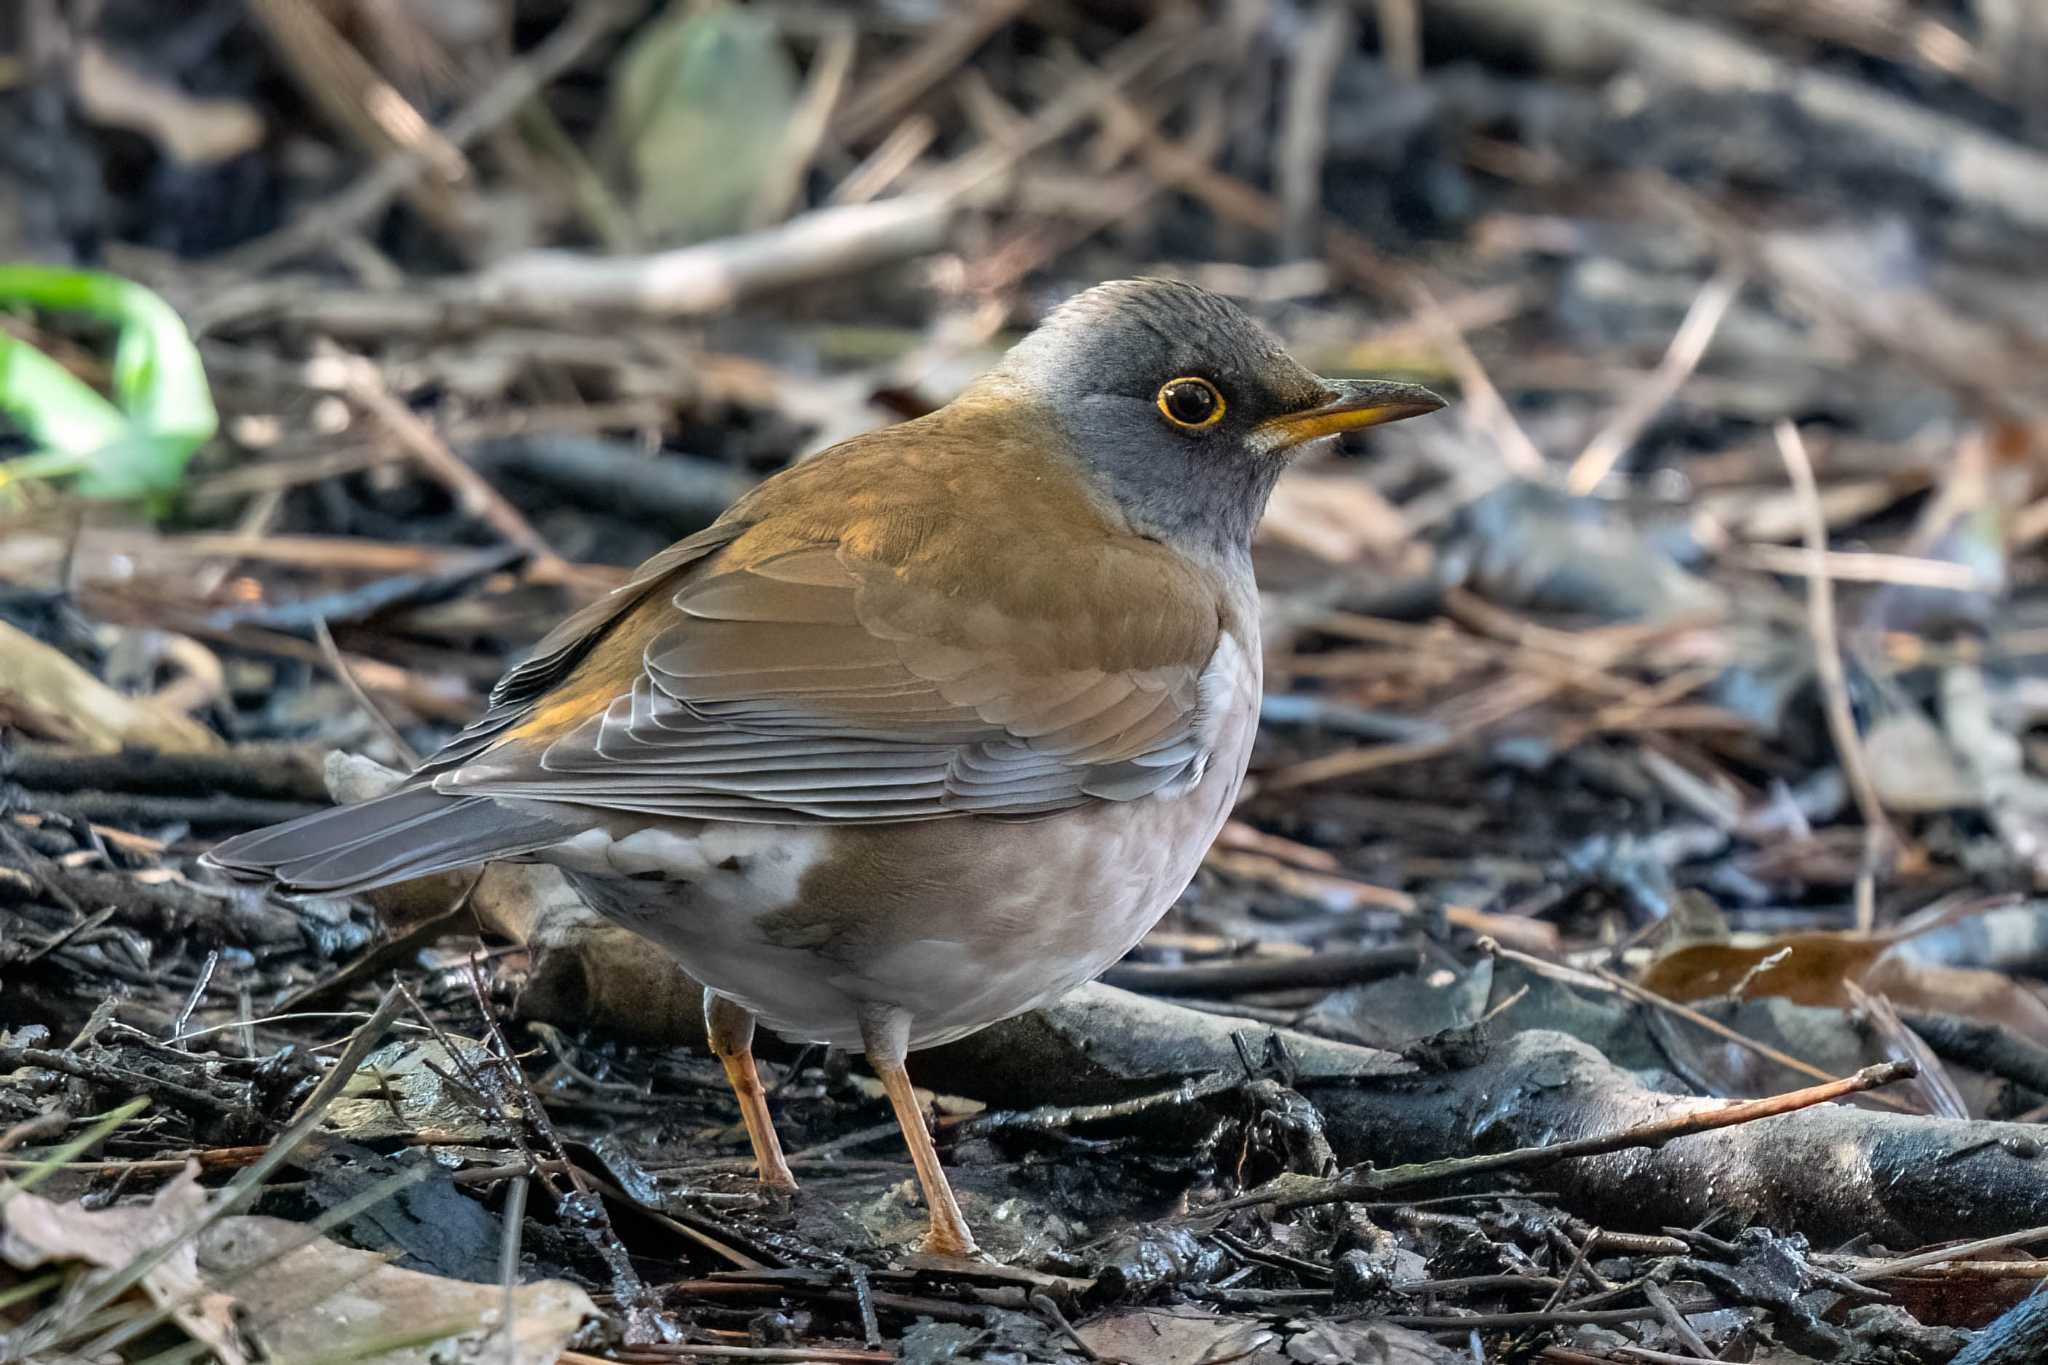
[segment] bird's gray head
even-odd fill
[[[1193,285],[1155,278],[1109,282],[1081,293],[1058,308],[978,385],[988,393],[1024,400],[1061,427],[1085,473],[1141,532],[1186,547],[1242,552],[1280,470],[1301,447],[1322,437],[1436,410],[1444,402],[1424,388],[1405,384],[1320,378],[1296,362],[1266,330],[1231,302]]]

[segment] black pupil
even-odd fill
[[[1208,419],[1215,409],[1216,398],[1212,390],[1205,384],[1197,382],[1183,382],[1170,386],[1166,398],[1168,411],[1178,421],[1188,425],[1198,425]]]

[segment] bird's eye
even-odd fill
[[[1188,430],[1201,430],[1212,426],[1222,418],[1226,406],[1222,396],[1210,381],[1197,377],[1180,377],[1169,381],[1158,390],[1156,402],[1161,413],[1175,426]]]

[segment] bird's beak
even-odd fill
[[[1381,380],[1325,380],[1328,399],[1311,408],[1265,420],[1255,430],[1269,451],[1282,452],[1322,438],[1425,414],[1446,407],[1445,400],[1426,388],[1417,385]]]

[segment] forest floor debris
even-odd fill
[[[2041,173],[2048,29],[2028,5],[1405,0],[1257,5],[696,6],[659,16],[615,0],[401,6],[203,3],[0,18],[25,54],[0,70],[0,250],[150,284],[188,324],[222,427],[168,499],[89,503],[61,480],[0,478],[0,1273],[0,1358],[858,1362],[1851,1361],[2009,1365],[2039,1355],[2048,1232],[2048,579],[2048,275]],[[1268,699],[1246,798],[1193,888],[1111,980],[914,1062],[960,1195],[998,1262],[976,1271],[918,1265],[903,1250],[923,1220],[879,1090],[842,1056],[763,1051],[801,1196],[760,1191],[690,982],[539,869],[510,867],[289,907],[195,869],[215,838],[366,792],[472,715],[497,674],[564,614],[772,471],[846,435],[943,404],[1056,298],[1100,277],[1180,272],[1243,300],[1319,370],[1412,377],[1458,393],[1452,410],[1290,474],[1259,541]],[[95,328],[16,310],[0,333],[92,386],[120,379]],[[35,446],[0,427],[0,471]]]

